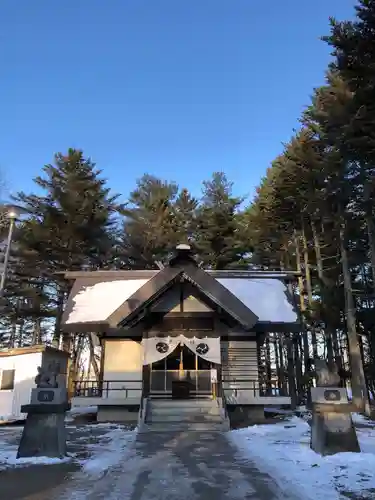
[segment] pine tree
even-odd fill
[[[175,237],[174,242],[176,245],[181,243],[194,244],[195,238],[196,238],[197,224],[196,218],[197,214],[198,200],[192,196],[187,189],[183,188],[179,193],[173,205],[173,209],[175,233]]]
[[[355,302],[352,287],[353,278],[351,274],[351,249],[352,231],[361,218],[358,212],[358,189],[362,185],[364,170],[359,162],[353,161],[351,149],[348,144],[351,133],[351,114],[354,96],[345,82],[336,71],[328,74],[328,86],[324,87],[318,91],[312,105],[306,114],[317,124],[320,136],[326,147],[325,155],[327,160],[325,166],[326,184],[324,190],[326,201],[335,215],[333,227],[337,234],[338,247],[341,258],[343,277],[343,287],[345,303],[345,313],[349,348],[351,363],[353,398],[358,406],[364,404],[368,415],[370,411],[362,358],[358,337]]]
[[[101,172],[90,159],[85,158],[80,150],[70,149],[66,155],[56,153],[54,164],[46,165],[43,169],[43,175],[33,179],[37,186],[44,191],[44,195],[27,194],[21,191],[15,198],[18,203],[23,206],[29,216],[20,229],[17,241],[17,265],[13,274],[18,278],[12,281],[19,291],[14,293],[24,300],[29,301],[30,307],[26,308],[24,316],[36,318],[54,316],[56,320],[54,338],[57,343],[60,333],[61,316],[69,286],[59,273],[69,270],[81,269],[84,264],[94,269],[103,267],[110,257],[115,240],[116,214],[123,207],[117,203],[117,196],[111,195],[105,180],[101,178]]]
[[[322,38],[332,47],[334,59],[332,66],[339,72],[340,76],[345,82],[353,95],[350,109],[351,119],[346,128],[348,128],[346,148],[351,152],[353,159],[360,160],[367,164],[375,165],[375,133],[374,128],[375,118],[375,103],[373,98],[375,91],[375,48],[374,41],[375,19],[375,0],[360,0],[355,8],[356,16],[355,20],[339,22],[331,17],[331,34]]]
[[[345,136],[343,141],[349,157],[357,166],[360,176],[358,198],[359,209],[364,211],[369,242],[372,273],[373,289],[375,294],[375,226],[374,222],[375,210],[375,106],[374,98],[375,92],[375,50],[374,41],[375,19],[375,0],[360,0],[356,10],[356,18],[352,21],[339,22],[331,18],[331,34],[323,38],[333,49],[334,61],[333,65],[351,92],[350,116],[345,129]]]
[[[130,195],[128,205],[125,212],[125,219],[118,249],[118,266],[129,269],[157,269],[157,262],[162,262],[175,247],[174,203],[178,194],[178,186],[172,182],[163,181],[153,176],[146,174],[137,181],[137,187]]]
[[[244,234],[240,233],[241,226],[240,222],[239,211],[243,198],[232,196],[232,184],[223,172],[215,172],[210,181],[203,181],[203,194],[200,205],[197,211],[197,229],[195,245],[199,257],[203,263],[204,267],[214,269],[222,269],[244,267],[248,265],[246,257],[250,249],[248,242],[244,240]]]

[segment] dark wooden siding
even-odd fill
[[[248,388],[253,387],[254,381],[258,381],[258,366],[257,345],[256,341],[222,341],[221,345],[222,365],[222,371],[223,389],[232,387],[239,388]]]
[[[172,334],[176,331],[178,335],[185,334],[189,331],[197,332],[202,331],[206,332],[214,330],[214,317],[210,314],[203,316],[193,316],[191,313],[186,315],[167,316],[159,315],[158,317],[156,312],[149,316],[149,327],[146,329],[150,332],[148,336],[152,336],[151,333],[155,332]]]
[[[162,312],[181,312],[180,296],[181,294],[180,285],[178,282],[173,288],[169,290],[151,307],[151,311]]]

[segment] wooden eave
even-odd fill
[[[151,279],[161,271],[157,270],[98,270],[96,271],[71,271],[57,272],[58,275],[63,275],[67,280],[86,279],[95,280],[95,281],[111,279]],[[220,279],[226,278],[247,279],[255,278],[260,279],[281,279],[284,281],[294,280],[303,274],[301,272],[293,271],[258,271],[236,270],[205,270],[206,273],[215,278]]]
[[[48,345],[39,344],[35,345],[26,347],[14,348],[4,350],[0,350],[0,357],[6,357],[22,355],[29,354],[47,352],[64,355],[64,356],[68,357],[69,353]]]

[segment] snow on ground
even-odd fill
[[[42,457],[16,458],[17,450],[12,449],[8,449],[0,452],[0,469],[9,466],[14,466],[37,465],[48,465],[59,464],[67,462],[71,460],[71,457],[60,458]]]
[[[44,465],[63,463],[71,460],[71,457],[67,457],[62,459],[45,457],[16,458],[18,449],[18,444],[22,434],[23,427],[10,427],[8,428],[2,428],[0,434],[0,470],[10,466],[22,466],[35,464]]]
[[[123,426],[112,424],[98,424],[103,428],[107,425],[108,428],[108,432],[102,436],[98,443],[93,444],[89,446],[91,452],[90,454],[90,458],[81,462],[83,474],[84,473],[90,476],[101,477],[103,473],[111,467],[116,465],[124,459],[124,454],[134,441],[136,436],[136,430],[125,430]]]
[[[68,414],[73,415],[81,415],[92,414],[96,414],[98,410],[98,407],[96,406],[74,406],[76,407],[72,407]]]
[[[243,457],[255,461],[261,470],[270,474],[286,494],[296,494],[305,500],[316,500],[321,498],[325,500],[337,500],[341,498],[340,492],[361,492],[361,499],[374,498],[374,491],[368,491],[375,487],[375,427],[371,426],[357,429],[357,433],[362,453],[344,453],[323,457],[310,450],[310,427],[302,418],[293,417],[289,420],[281,423],[256,426],[232,431],[228,435]],[[364,496],[367,489],[369,497]]]
[[[310,426],[301,418],[284,414],[285,420],[279,423],[256,426],[230,431],[227,435],[236,447],[240,456],[256,464],[262,472],[268,473],[275,480],[286,495],[290,494],[306,500],[338,500],[343,498],[340,493],[361,493],[361,500],[375,498],[375,423],[358,414],[353,414],[362,453],[343,453],[332,456],[322,457],[310,449]],[[23,427],[14,427],[0,428],[0,471],[4,468],[37,464],[55,464],[70,460],[81,466],[78,475],[74,481],[84,481],[84,477],[91,484],[104,476],[107,471],[130,459],[137,430],[130,430],[123,424],[100,424],[68,425],[67,429],[71,436],[69,446],[81,447],[88,452],[82,455],[75,454],[62,460],[43,457],[36,459],[16,459],[17,448]],[[133,467],[139,467],[136,462]]]
[[[352,419],[354,424],[357,425],[371,426],[375,426],[375,421],[373,421],[367,417],[363,416],[362,414],[356,413],[352,413]]]
[[[97,424],[88,424],[80,426],[68,425],[67,430],[71,431],[74,435],[73,442],[68,443],[68,449],[71,444],[79,445],[88,451],[87,458],[79,460],[73,453],[63,459],[44,457],[24,458],[18,459],[16,458],[18,447],[22,432],[23,427],[4,427],[0,429],[0,471],[6,468],[11,467],[34,465],[50,465],[68,462],[72,460],[80,464],[84,473],[93,476],[99,476],[109,468],[117,464],[120,456],[123,456],[126,449],[133,441],[136,434],[136,430],[128,430],[125,426],[114,424],[101,423]],[[95,438],[92,437],[95,432]]]
[[[87,415],[92,415],[97,414],[98,408],[97,406],[76,406],[71,408],[71,410],[67,412],[66,417],[66,422],[71,422],[77,417]]]

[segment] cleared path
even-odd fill
[[[165,433],[154,433],[140,434],[131,450],[124,452],[123,460],[115,467],[109,470],[105,476],[96,481],[80,478],[72,483],[61,499],[78,500],[84,499],[93,500],[105,499],[110,500],[239,500],[247,499],[258,500],[287,500],[285,496],[278,494],[277,489],[270,477],[260,472],[255,465],[237,457],[235,450],[226,438],[225,433],[201,433],[190,432],[177,434]]]

